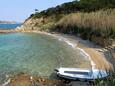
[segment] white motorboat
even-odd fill
[[[105,70],[93,69],[91,70],[87,69],[73,68],[58,68],[56,69],[55,70],[56,74],[60,77],[67,79],[78,80],[76,79],[83,80],[92,80],[104,78],[108,76],[108,74]]]

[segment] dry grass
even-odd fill
[[[58,26],[59,31],[64,32],[82,33],[86,33],[86,35],[95,34],[97,35],[98,34],[102,36],[106,36],[115,37],[115,9],[108,9],[110,10],[103,11],[103,10],[95,12],[87,13],[73,13],[69,15],[68,15],[63,18],[57,23],[57,28]]]

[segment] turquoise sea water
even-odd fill
[[[20,23],[18,24],[0,24],[0,29],[12,29],[17,28],[15,27],[22,25]]]
[[[30,74],[34,74],[40,76],[50,76],[54,69],[54,68],[59,67],[79,67],[81,64],[81,62],[84,63],[88,62],[80,52],[80,51],[75,50],[69,46],[64,42],[62,42],[57,39],[50,36],[44,35],[45,34],[31,33],[12,33],[8,34],[0,34],[0,79],[2,80],[5,76],[7,74],[15,74],[20,72],[24,72]]]

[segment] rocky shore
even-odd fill
[[[8,78],[8,80],[1,86],[66,86],[64,82],[65,81],[59,80],[51,80],[44,78],[33,76],[28,75],[23,73],[19,73],[21,74],[18,74]]]
[[[19,73],[21,74],[18,74],[8,78],[8,80],[3,84],[0,86],[92,86],[93,83],[81,81],[71,81],[71,82],[67,80],[62,79],[58,80],[60,79],[56,80],[57,79],[53,80],[45,78],[41,77],[43,78],[40,77],[28,75],[24,73]]]

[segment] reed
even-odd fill
[[[89,36],[93,34],[94,34],[98,36],[106,37],[115,38],[115,9],[109,9],[107,10],[102,10],[95,12],[85,13],[81,12],[75,13],[70,14],[64,17],[58,22],[57,23],[56,28],[54,28],[59,30],[57,31],[68,33],[75,33],[80,34],[78,33],[82,34],[80,33],[87,35],[85,36]]]

